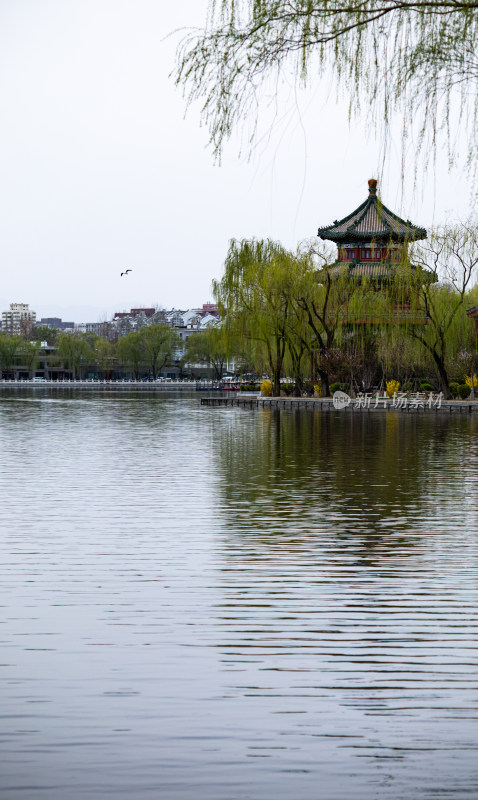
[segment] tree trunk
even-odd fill
[[[280,386],[280,380],[281,370],[274,369],[272,373],[272,396],[279,397],[281,389]]]
[[[434,359],[439,375],[440,383],[444,398],[446,400],[450,399],[451,394],[449,384],[448,376],[443,360],[436,351],[432,351],[432,355]]]
[[[296,375],[294,379],[294,385],[293,396],[296,397],[302,397],[304,390],[304,383],[303,379],[300,375]]]
[[[272,396],[279,397],[281,389],[280,382],[282,371],[283,357],[284,353],[281,349],[282,344],[281,341],[276,339],[274,344],[275,346],[275,360],[270,353],[270,357],[272,378]]]
[[[213,362],[213,366],[215,374],[215,378],[219,381],[221,381],[223,376],[224,368],[224,362]]]
[[[297,355],[297,352],[290,348],[290,353],[292,361],[292,369],[294,380],[294,384],[293,397],[301,397],[303,393],[304,386],[304,382],[303,378],[301,374],[301,367],[302,353]]]
[[[317,373],[321,380],[321,385],[322,397],[326,397],[330,396],[329,377],[328,373],[321,369],[317,367]]]

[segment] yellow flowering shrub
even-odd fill
[[[391,380],[386,382],[386,392],[389,398],[392,398],[396,392],[398,392],[400,385],[401,384],[397,381],[395,380]]]
[[[317,397],[322,397],[322,389],[321,385],[317,384],[318,385],[314,385],[314,395]]]
[[[471,389],[478,389],[478,378],[475,374],[471,376],[465,376],[465,382],[467,386]]]
[[[269,380],[264,380],[261,384],[261,395],[265,397],[271,397],[272,395],[272,382]]]

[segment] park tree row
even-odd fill
[[[55,348],[49,359],[50,366],[62,364],[75,378],[81,377],[88,368],[98,371],[108,379],[115,370],[122,369],[130,372],[133,377],[138,378],[145,372],[155,378],[159,375],[163,367],[170,364],[176,360],[177,352],[182,346],[182,342],[176,331],[166,324],[148,326],[137,332],[131,332],[119,339],[116,344],[93,333],[78,334],[64,333],[54,330],[39,328],[34,329],[27,338],[20,336],[9,336],[0,333],[0,364],[2,376],[9,373],[16,365],[20,365],[29,372],[33,372],[37,366],[42,350],[40,342],[45,340]]]
[[[57,329],[40,326],[35,327],[28,335],[8,335],[0,332],[0,376],[4,377],[11,374],[19,365],[31,375],[36,370],[43,350],[41,342],[46,342],[55,349],[49,357],[50,366],[61,365],[76,378],[83,376],[87,370],[98,372],[107,379],[114,373],[126,373],[137,379],[146,374],[156,379],[164,367],[174,364],[183,372],[192,367],[201,370],[202,366],[208,368],[213,378],[221,381],[226,365],[229,350],[219,327],[210,327],[203,331],[189,334],[183,349],[183,341],[177,332],[168,325],[160,324],[127,333],[115,342],[94,333],[63,333]]]

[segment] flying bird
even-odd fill
[[[126,269],[123,273],[122,271],[120,276],[127,275],[130,271],[131,273],[132,269],[128,269],[130,268]]]

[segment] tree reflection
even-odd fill
[[[254,416],[235,413],[230,425],[218,426],[215,448],[221,471],[221,510],[230,529],[266,536],[308,537],[311,533],[332,535],[338,540],[352,535],[368,541],[370,546],[388,539],[393,544],[410,542],[446,517],[462,495],[465,477],[476,462],[476,436],[478,421],[474,415],[466,418],[395,412],[379,413],[282,411],[262,409]]]

